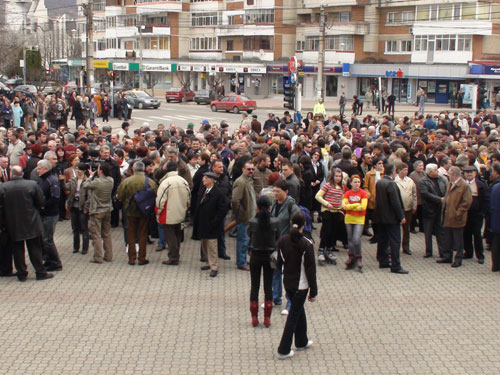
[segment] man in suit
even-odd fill
[[[24,246],[25,242],[28,249],[30,259],[35,269],[37,280],[44,280],[52,278],[54,274],[48,273],[43,263],[42,252],[42,242],[43,228],[39,210],[43,208],[45,204],[43,194],[41,190],[36,182],[23,179],[23,169],[17,165],[12,168],[12,179],[0,186],[0,220],[2,225],[8,234],[14,258],[17,275],[19,281],[26,281],[28,274],[25,258],[25,251]]]
[[[444,242],[443,255],[441,259],[437,260],[437,263],[452,263],[452,268],[460,267],[462,263],[464,249],[463,234],[467,219],[467,213],[472,203],[472,195],[471,190],[468,185],[461,176],[461,172],[460,167],[452,166],[449,171],[450,184],[448,187],[446,195],[443,199],[442,219],[444,230]],[[456,250],[455,258],[453,260],[453,251]]]
[[[203,174],[202,182],[205,189],[200,193],[196,211],[194,218],[193,235],[194,239],[200,239],[205,259],[207,259],[207,264],[201,267],[201,270],[211,270],[210,277],[216,277],[218,273],[217,239],[223,226],[225,216],[228,210],[227,199],[215,182],[218,177],[214,172],[207,172]]]
[[[484,264],[484,249],[481,231],[485,217],[488,211],[490,196],[488,187],[485,182],[481,181],[478,177],[476,167],[472,166],[467,166],[464,170],[465,180],[471,190],[472,196],[472,203],[467,216],[467,221],[464,232],[464,259],[472,259],[475,250],[476,257],[479,264]]]
[[[391,268],[391,273],[404,274],[409,273],[401,267],[400,261],[401,227],[406,222],[404,208],[399,189],[394,180],[395,172],[395,166],[389,163],[385,165],[384,177],[377,182],[376,188],[375,220],[378,224],[379,230],[377,248],[377,258],[379,262],[379,268]],[[389,256],[389,246],[390,248],[390,259]]]
[[[7,157],[4,156],[0,157],[0,182],[3,183],[9,181],[10,179],[9,161],[8,157]]]
[[[437,164],[431,163],[426,166],[425,170],[426,176],[420,179],[417,189],[420,193],[422,206],[422,214],[425,238],[425,253],[424,258],[432,257],[433,249],[432,240],[432,236],[435,235],[437,241],[439,256],[442,257],[444,244],[443,241],[444,238],[440,215],[443,199],[446,193],[447,185],[447,181],[438,174],[438,168]]]

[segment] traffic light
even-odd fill
[[[287,109],[295,110],[295,84],[288,83],[284,83],[283,88],[284,86],[284,101],[287,103],[284,103],[284,108],[289,108]]]
[[[115,75],[114,71],[109,71],[108,73],[111,80],[112,81],[114,82],[115,76]]]

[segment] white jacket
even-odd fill
[[[160,181],[160,185],[157,192],[156,204],[157,210],[157,219],[160,224],[167,224],[171,225],[178,224],[184,221],[190,201],[190,191],[188,183],[185,179],[178,175],[178,171],[173,171],[166,174],[166,176]],[[161,214],[166,205],[166,218]]]

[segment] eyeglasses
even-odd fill
[[[250,171],[254,171],[255,168],[246,168],[246,170]]]

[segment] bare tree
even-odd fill
[[[15,76],[19,74],[20,68],[19,61],[20,61],[19,57],[22,53],[23,43],[22,34],[13,31],[5,28],[1,32],[2,38],[0,38],[0,73],[1,73],[9,77]]]
[[[184,87],[185,90],[189,90],[191,86],[191,84],[194,78],[194,73],[193,75],[191,71],[186,72],[180,71],[176,71],[176,76],[179,81],[180,82],[182,87]],[[185,101],[185,97],[183,97],[182,101],[184,102]]]
[[[154,98],[154,87],[159,83],[159,79],[158,76],[153,74],[153,72],[148,72],[148,79],[146,82],[147,85],[147,89],[151,89],[152,95]],[[140,77],[141,80],[144,77]]]

